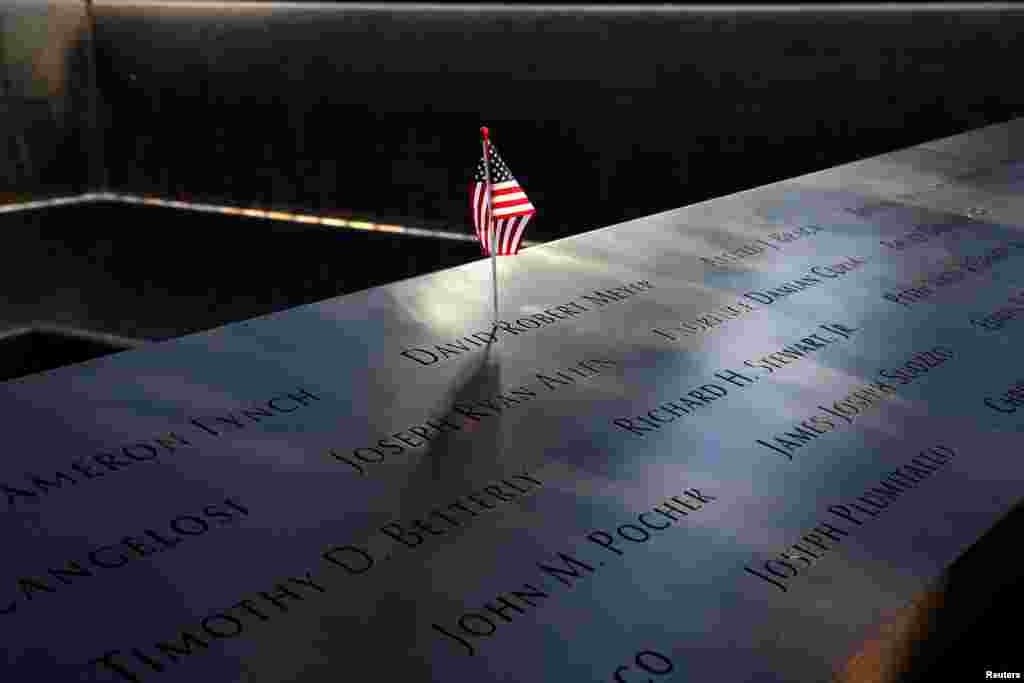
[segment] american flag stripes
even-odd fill
[[[505,163],[498,154],[493,144],[487,143],[493,207],[489,207],[485,170],[485,160],[482,156],[476,167],[471,192],[471,207],[475,230],[486,255],[490,255],[490,234],[489,225],[492,220],[496,233],[498,255],[515,255],[519,250],[525,227],[536,211]]]

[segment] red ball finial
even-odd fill
[[[483,137],[485,140],[489,139],[489,129],[486,127],[481,127],[481,133]]]

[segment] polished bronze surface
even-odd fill
[[[501,319],[492,325],[488,263],[481,261],[0,384],[7,453],[0,478],[6,500],[1,533],[12,550],[0,570],[0,617],[7,626],[5,675],[12,680],[98,680],[319,681],[365,671],[382,680],[683,680],[820,680],[845,674],[880,636],[913,629],[904,608],[938,583],[958,557],[1021,500],[1024,370],[1019,359],[1024,215],[1019,211],[1024,120],[1017,121],[538,246],[500,262]]]

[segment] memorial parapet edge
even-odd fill
[[[2,469],[4,561],[0,570],[0,620],[5,626],[4,680],[165,681],[317,681],[368,671],[381,680],[822,680],[838,674],[857,649],[1019,501],[1023,479],[1024,367],[1018,356],[1024,306],[1024,212],[1021,207],[1024,119],[954,138],[532,248],[500,263],[502,317],[492,326],[488,263],[482,261],[0,385],[6,445]]]

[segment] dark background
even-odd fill
[[[137,9],[96,4],[97,79],[110,129],[105,148],[111,186],[185,198],[228,198],[279,206],[298,206],[467,229],[468,175],[479,153],[478,126],[488,124],[506,160],[540,211],[528,238],[545,240],[706,199],[1016,116],[1024,111],[1024,91],[1010,83],[1021,57],[1024,11],[845,11],[813,7],[802,11],[728,10],[671,11],[590,9],[358,10],[328,6]]]
[[[450,6],[356,10],[340,4],[229,3],[85,4],[77,0],[16,0],[0,7],[0,143],[0,201],[102,189],[270,208],[291,208],[468,231],[467,191],[470,169],[479,155],[477,127],[490,124],[500,148],[540,211],[527,237],[544,241],[1018,116],[1024,113],[1024,93],[1014,78],[1023,57],[1024,9],[841,10],[819,5],[787,11],[766,7],[671,10],[481,5],[470,11]]]
[[[97,80],[104,109],[108,185],[131,192],[303,207],[468,231],[468,177],[479,152],[478,126],[490,125],[496,143],[539,211],[527,238],[544,240],[607,225],[1013,117],[1024,112],[1024,94],[1012,75],[1024,60],[1024,11],[848,10],[814,7],[799,11],[711,9],[681,11],[595,8],[527,9],[516,7],[357,10],[336,6],[238,4],[206,8],[110,6],[96,3]]]

